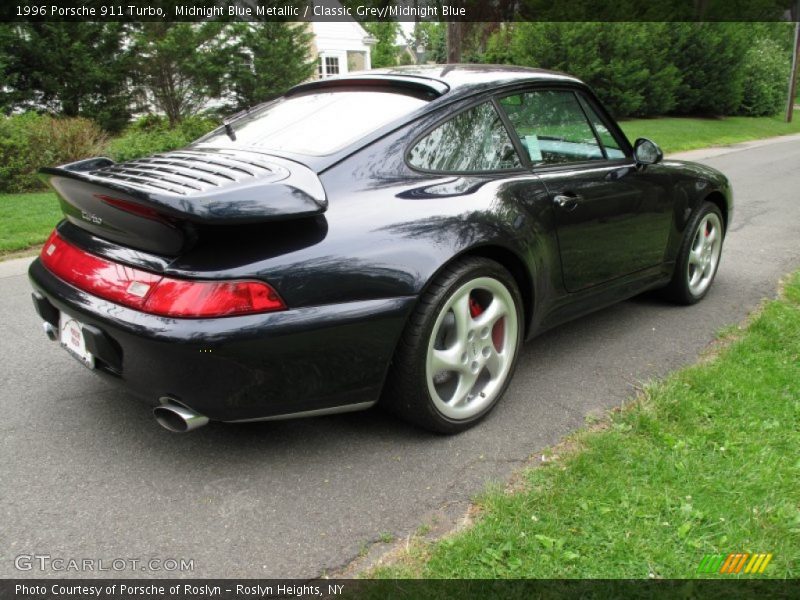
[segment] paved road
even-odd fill
[[[508,396],[483,425],[457,437],[435,437],[404,425],[376,411],[311,420],[232,426],[213,424],[187,436],[170,435],[156,425],[146,408],[94,378],[56,345],[46,341],[30,303],[27,278],[0,264],[0,349],[0,406],[2,413],[0,492],[0,576],[59,576],[59,572],[15,572],[12,559],[19,554],[48,554],[54,557],[103,559],[156,557],[194,559],[193,577],[312,576],[342,567],[385,532],[404,537],[424,522],[460,513],[487,482],[504,480],[526,457],[582,424],[586,414],[621,404],[638,383],[695,360],[721,326],[740,321],[763,297],[773,295],[779,277],[800,265],[800,140],[794,139],[726,153],[704,161],[728,173],[737,193],[737,211],[715,286],[704,302],[692,308],[673,307],[650,298],[635,299],[554,330],[526,346]],[[158,574],[126,570],[116,575],[141,576]]]

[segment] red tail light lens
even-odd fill
[[[66,242],[54,231],[45,244],[40,255],[42,262],[49,270],[62,279],[78,288],[114,302],[135,308],[141,309],[146,297],[154,285],[161,281],[161,276],[115,263],[85,252]]]
[[[144,310],[155,314],[178,317],[207,317],[267,312],[285,308],[283,303],[274,291],[266,283],[253,281],[192,281],[163,278],[145,301]]]
[[[43,247],[40,257],[43,264],[57,276],[78,288],[110,301],[156,315],[183,318],[206,318],[260,313],[286,309],[285,305],[273,288],[261,281],[206,281],[184,280],[167,277],[119,264],[85,252],[65,241],[54,231]]]

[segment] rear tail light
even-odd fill
[[[226,281],[208,281],[175,279],[119,264],[88,253],[67,242],[54,231],[44,245],[40,257],[45,267],[62,279],[78,288],[110,301],[160,316],[191,318],[208,318],[268,312],[285,309],[285,305],[274,289],[264,282],[244,280]]]
[[[271,287],[262,282],[250,281],[192,281],[164,278],[155,287],[146,300],[144,310],[155,314],[178,317],[208,317],[226,315],[236,315],[274,311],[285,308],[283,303]]]

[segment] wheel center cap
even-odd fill
[[[471,345],[471,350],[473,357],[477,357],[478,353],[478,349],[476,344],[474,343],[472,344]]]

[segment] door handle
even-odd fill
[[[559,194],[554,197],[554,202],[557,206],[566,210],[571,211],[577,208],[578,204],[581,199],[580,195],[570,194]]]

